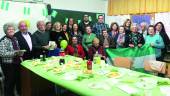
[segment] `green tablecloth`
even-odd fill
[[[151,78],[154,80],[161,81],[165,82],[164,81],[170,82],[170,80],[164,80],[164,78],[162,78],[146,74],[133,71],[127,69],[119,68],[111,66],[105,66],[101,68],[99,64],[94,64],[93,67],[93,77],[80,80],[76,79],[77,80],[65,80],[64,78],[64,74],[71,72],[75,72],[80,75],[77,75],[80,77],[84,75],[82,71],[83,70],[85,70],[85,62],[72,56],[68,56],[64,57],[65,61],[67,66],[65,67],[61,67],[58,62],[59,62],[59,58],[63,58],[63,57],[53,57],[49,58],[44,62],[43,62],[39,60],[29,60],[22,62],[22,66],[23,66],[41,77],[48,80],[73,92],[80,95],[85,96],[131,96],[132,94],[129,94],[125,92],[120,89],[119,88],[120,85],[127,85],[134,88],[138,90],[138,93],[135,95],[132,96],[143,96],[144,92],[144,90],[136,86],[136,82],[140,82],[141,78]],[[110,78],[106,75],[108,74],[98,74],[102,71],[104,71],[104,70],[116,72],[117,71],[121,74],[123,74],[118,77],[113,79],[114,81],[114,79],[118,81],[118,83],[112,84],[112,81],[108,81],[112,78]],[[151,90],[152,96],[163,96],[163,95],[160,90],[160,86],[156,86]],[[104,89],[100,89],[90,88],[89,85],[99,83],[104,84],[108,86],[109,88]],[[72,63],[73,66],[75,62],[77,62],[82,65],[81,66],[79,70],[79,68],[69,67]],[[56,68],[63,68],[63,72],[59,73],[53,72],[55,71],[52,70]],[[166,86],[170,86],[170,85],[166,85]]]

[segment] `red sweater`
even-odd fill
[[[85,54],[83,48],[80,44],[77,45],[78,57],[84,58],[85,56]],[[74,47],[70,45],[68,45],[66,49],[66,54],[72,55],[73,57],[74,53]]]

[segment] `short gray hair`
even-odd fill
[[[16,29],[16,27],[14,23],[7,23],[3,25],[3,30],[5,34],[6,34],[9,27],[13,27],[15,31]]]

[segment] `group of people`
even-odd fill
[[[75,23],[73,18],[69,18],[68,23],[66,24],[61,24],[60,22],[56,22],[53,24],[50,22],[45,23],[44,21],[37,21],[37,31],[32,34],[29,32],[27,23],[24,21],[20,21],[18,25],[19,31],[15,33],[16,28],[14,24],[10,23],[4,24],[3,28],[6,35],[1,39],[0,44],[0,49],[1,65],[3,72],[5,76],[5,96],[14,96],[15,83],[18,94],[20,94],[20,82],[19,78],[20,64],[22,60],[26,60],[35,58],[39,58],[40,55],[45,54],[48,56],[50,51],[55,53],[51,54],[55,56],[59,55],[53,51],[61,48],[60,43],[62,40],[66,40],[68,42],[68,46],[63,50],[66,54],[71,55],[85,59],[93,60],[93,58],[96,53],[100,55],[105,61],[107,57],[105,50],[107,48],[125,48],[129,47],[132,48],[137,47],[141,47],[145,44],[149,44],[150,46],[155,48],[156,56],[156,60],[162,61],[165,53],[166,53],[166,48],[170,43],[168,35],[166,34],[164,26],[162,22],[159,22],[154,25],[147,25],[147,23],[143,22],[140,24],[140,28],[136,23],[132,23],[130,19],[126,20],[123,25],[119,26],[118,23],[114,22],[110,26],[104,23],[104,17],[101,15],[98,16],[98,23],[92,23],[89,19],[89,15],[84,15],[83,20],[80,24]],[[54,50],[50,50],[49,41],[53,41],[56,43]]]

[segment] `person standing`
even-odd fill
[[[155,48],[156,58],[157,61],[163,61],[162,54],[161,48],[162,50],[165,46],[162,38],[158,33],[157,35],[154,29],[154,26],[152,25],[151,24],[148,28],[148,35],[149,33],[148,37],[147,35],[145,41],[147,45],[148,43],[151,47]]]
[[[108,29],[109,28],[108,24],[105,24],[104,21],[104,16],[103,15],[99,15],[98,18],[98,22],[94,24],[92,30],[96,35],[98,38],[101,34],[102,36],[102,30],[104,29]]]
[[[43,21],[39,21],[38,20],[37,25],[38,30],[35,32],[34,32],[33,36],[33,40],[34,52],[34,56],[37,58],[39,58],[39,56],[44,54],[48,52],[48,50],[50,47],[49,48],[49,43],[50,39],[49,32],[44,29],[46,29],[45,24],[45,22]]]
[[[155,31],[156,29],[156,34],[159,34],[162,38],[165,45],[165,48],[162,49],[162,58],[164,58],[166,53],[167,53],[167,49],[169,45],[170,47],[170,40],[165,30],[164,24],[161,22],[157,22],[154,27]]]
[[[4,84],[4,95],[7,96],[14,96],[14,92],[15,86],[17,90],[16,90],[18,95],[21,95],[20,90],[21,92],[20,85],[20,64],[23,53],[24,52],[20,50],[20,46],[19,46],[17,38],[14,35],[15,31],[15,27],[13,23],[6,23],[5,25],[4,23],[3,29],[6,35],[5,36],[1,41],[0,44],[0,52],[1,62],[1,66],[3,73],[5,77]]]
[[[146,37],[148,33],[147,32],[147,23],[146,22],[142,22],[140,25],[140,31],[138,31],[142,34],[143,34],[144,39]]]
[[[79,28],[82,33],[82,35],[85,34],[86,30],[85,28],[88,26],[91,26],[92,29],[93,25],[91,21],[90,22],[89,17],[86,13],[83,18],[83,21],[80,22],[79,27]]]
[[[137,46],[140,47],[142,47],[144,45],[145,41],[142,34],[139,33],[138,30],[137,24],[132,24],[131,28],[131,32],[128,36],[128,38],[125,42],[126,46],[129,47],[133,48]]]
[[[64,32],[61,31],[62,29],[61,23],[59,22],[55,22],[53,26],[53,28],[50,34],[50,39],[51,41],[55,41],[57,45],[58,48],[60,48],[60,42],[63,40],[67,40],[66,36],[65,36]]]
[[[73,31],[71,32],[71,36],[76,36],[78,40],[78,43],[81,44],[82,42],[82,36],[81,32],[78,27],[78,24],[74,23],[76,24],[73,24]]]
[[[16,35],[14,35],[17,39],[21,50],[26,50],[26,51],[23,56],[23,60],[26,60],[34,58],[33,57],[33,48],[32,39],[33,39],[31,34],[32,33],[28,32],[28,26],[26,22],[24,21],[20,21],[18,25],[18,27],[19,31],[14,34]]]

